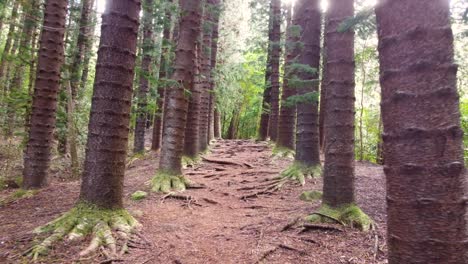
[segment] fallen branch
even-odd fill
[[[181,195],[172,193],[169,193],[161,198],[162,202],[163,201],[166,199],[173,198],[171,199],[181,200],[187,202],[187,204],[189,207],[191,203],[192,204],[202,207],[202,205],[198,203],[196,199],[194,197],[185,195]]]
[[[281,230],[281,232],[283,232],[287,230],[288,230],[294,226],[300,221],[301,217],[298,217],[296,218],[292,221],[285,225]]]
[[[303,224],[302,228],[304,229],[299,232],[302,233],[307,232],[313,230],[317,230],[334,231],[343,232],[345,231],[341,229],[333,226],[326,225],[322,225],[310,224],[307,223]]]

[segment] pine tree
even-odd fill
[[[272,34],[271,47],[272,51],[271,56],[271,75],[270,80],[271,84],[270,113],[268,129],[269,135],[272,141],[277,141],[278,135],[278,121],[280,104],[279,100],[280,92],[279,72],[280,64],[281,46],[280,42],[281,38],[281,0],[272,0],[273,15],[272,28]]]

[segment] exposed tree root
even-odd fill
[[[306,218],[306,220],[311,222],[318,223],[339,223],[346,226],[355,227],[363,231],[368,231],[373,226],[373,222],[370,217],[365,214],[358,206],[354,204],[350,204],[336,208],[332,208],[326,205],[322,205],[318,212],[316,212]]]
[[[319,177],[321,174],[321,167],[320,165],[312,166],[308,166],[302,163],[295,161],[295,162],[282,172],[281,173],[279,177],[285,179],[298,182],[302,185],[305,185],[306,179],[306,178],[311,179],[315,177]]]
[[[202,157],[203,161],[209,162],[212,163],[227,165],[234,165],[244,167],[253,168],[253,165],[250,164],[246,162],[243,162],[241,163],[228,160],[217,159],[213,159],[204,157]]]
[[[168,193],[168,194],[162,197],[162,201],[166,200],[167,199],[172,199],[181,200],[186,202],[187,207],[190,207],[191,204],[196,205],[201,207],[202,206],[195,198],[191,196],[183,195],[172,193]]]
[[[272,183],[267,185],[266,188],[262,189],[262,190],[251,194],[245,195],[240,197],[241,200],[246,200],[252,198],[256,198],[261,195],[267,195],[272,194],[277,191],[281,189],[281,187],[287,182],[283,180],[277,180]]]
[[[295,151],[292,149],[284,147],[276,146],[275,146],[272,151],[272,157],[275,158],[294,158],[295,154]]]
[[[158,171],[158,172],[155,177],[151,180],[152,191],[155,192],[169,193],[173,191],[184,191],[192,184],[187,178],[182,175],[173,175],[169,173],[165,172]]]
[[[68,212],[51,222],[34,230],[35,234],[51,233],[51,235],[38,244],[28,250],[24,254],[36,261],[40,255],[46,255],[51,247],[58,241],[66,237],[69,240],[74,240],[81,239],[92,232],[92,239],[88,247],[80,252],[80,257],[86,256],[102,247],[104,253],[110,259],[117,259],[127,251],[127,246],[131,235],[135,233],[140,225],[126,210],[122,209],[112,210],[99,208],[89,204],[80,203]],[[117,250],[117,240],[114,236],[114,232],[118,239],[122,241],[122,246],[121,250]]]
[[[310,224],[304,223],[302,226],[303,230],[299,233],[302,233],[313,230],[317,230],[332,231],[344,232],[343,230],[334,226],[328,225],[324,225]]]

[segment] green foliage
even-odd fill
[[[173,191],[185,191],[188,186],[190,186],[191,183],[187,178],[182,175],[175,175],[174,173],[167,171],[159,170],[153,178],[151,182],[152,190],[154,192],[169,193]]]
[[[281,173],[280,178],[282,178],[290,180],[299,182],[301,185],[305,185],[306,179],[310,179],[316,177],[320,177],[322,172],[322,170],[321,165],[311,166],[301,163],[303,162],[296,161],[295,162],[282,172]]]
[[[148,195],[148,193],[143,191],[138,191],[134,192],[131,196],[131,199],[135,201],[137,201],[145,199]]]
[[[321,199],[323,195],[323,193],[319,191],[305,191],[300,195],[299,199],[303,201],[310,202],[316,201]]]
[[[468,99],[465,99],[461,100],[460,108],[461,116],[461,125],[464,132],[463,140],[464,148],[464,156],[465,164],[468,164]]]

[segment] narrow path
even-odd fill
[[[151,244],[141,248],[132,248],[129,254],[125,256],[124,263],[313,263],[384,263],[385,251],[383,232],[385,228],[383,175],[380,166],[357,163],[357,176],[358,202],[378,222],[378,231],[365,234],[338,226],[324,230],[315,228],[304,233],[302,228],[294,227],[282,231],[289,223],[312,212],[319,206],[319,202],[303,202],[297,198],[303,190],[321,190],[321,179],[310,181],[304,186],[288,184],[279,191],[255,195],[265,189],[270,179],[278,175],[291,161],[284,159],[272,159],[268,144],[245,140],[221,141],[213,144],[211,152],[201,164],[185,170],[185,174],[193,181],[204,188],[192,189],[180,194],[179,199],[158,194],[151,194],[146,200],[132,201],[128,198],[135,190],[149,190],[149,181],[157,168],[157,159],[154,153],[129,165],[125,185],[126,205],[144,226],[143,235]],[[0,250],[0,261],[15,263],[13,255],[24,249],[30,243],[31,236],[26,234],[36,226],[49,221],[72,206],[78,192],[78,183],[64,183],[50,187],[34,197],[0,208]],[[70,245],[65,242],[52,251],[48,259],[60,263],[69,263],[80,249],[79,244]],[[96,257],[83,262],[95,263],[103,258]]]

